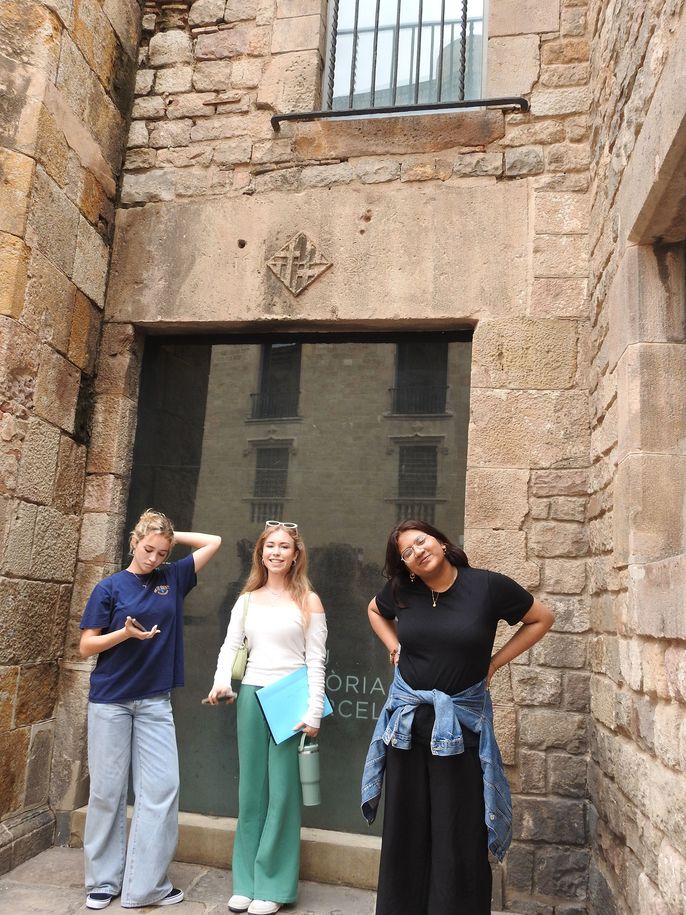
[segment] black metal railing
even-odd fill
[[[381,0],[376,0],[373,25],[360,24],[361,0],[347,0],[354,19],[352,28],[340,28],[340,2],[336,2],[333,12],[326,105],[328,109],[348,109],[461,100],[479,95],[483,36],[483,17],[468,16],[468,0],[461,0],[459,17],[446,17],[446,0],[442,2],[440,19],[424,19],[424,0],[418,0],[415,22],[402,22],[402,0],[397,0],[394,22],[381,22]],[[344,91],[340,72],[345,66],[348,85]],[[341,88],[336,96],[336,84]],[[459,5],[452,1],[450,8]]]
[[[445,414],[447,385],[413,385],[391,388],[392,412],[396,414]]]
[[[294,417],[298,415],[299,392],[268,392],[251,393],[251,418],[256,419],[287,417]]]
[[[270,500],[263,500],[261,501],[253,500],[251,507],[251,522],[264,524],[268,520],[283,518],[284,503],[282,501]]]
[[[288,475],[288,468],[271,468],[260,467],[256,469],[253,495],[256,497],[278,498],[285,495]]]
[[[396,502],[396,523],[399,523],[406,519],[413,519],[426,521],[431,524],[435,524],[435,509],[436,505],[434,502],[418,500],[405,500]]]

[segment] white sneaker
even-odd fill
[[[228,907],[231,912],[238,913],[247,912],[249,907],[252,902],[252,899],[248,897],[240,895],[232,895],[228,902]]]
[[[249,915],[273,915],[273,913],[277,913],[281,907],[280,903],[264,900],[253,900],[250,905],[247,911]]]

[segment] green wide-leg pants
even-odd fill
[[[277,746],[272,739],[256,698],[257,687],[242,685],[237,703],[237,733],[239,757],[239,813],[233,853],[233,893],[251,898],[283,903],[295,902],[297,897],[300,855],[301,793],[298,766],[298,735]]]

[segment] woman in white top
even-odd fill
[[[297,901],[300,846],[301,800],[297,754],[299,733],[317,736],[323,709],[327,627],[323,608],[307,577],[306,549],[294,522],[268,521],[254,546],[250,576],[231,613],[227,635],[220,652],[213,687],[207,698],[212,705],[225,698],[232,702],[231,673],[236,653],[247,637],[249,659],[238,701],[237,733],[239,756],[239,815],[233,853],[233,893],[227,906],[231,912],[247,912],[251,915],[272,915],[283,905]],[[309,700],[304,718],[293,722],[294,737],[276,746],[271,737],[256,698],[256,691],[307,664]]]

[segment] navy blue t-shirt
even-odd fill
[[[149,697],[184,684],[183,624],[183,599],[197,582],[193,556],[191,554],[178,561],[161,565],[150,574],[138,576],[125,569],[104,579],[96,585],[87,603],[80,625],[81,629],[101,629],[103,634],[124,628],[127,615],[133,617],[149,630],[156,624],[161,631],[150,640],[129,639],[99,654],[91,678],[89,700],[98,703],[113,703]]]

